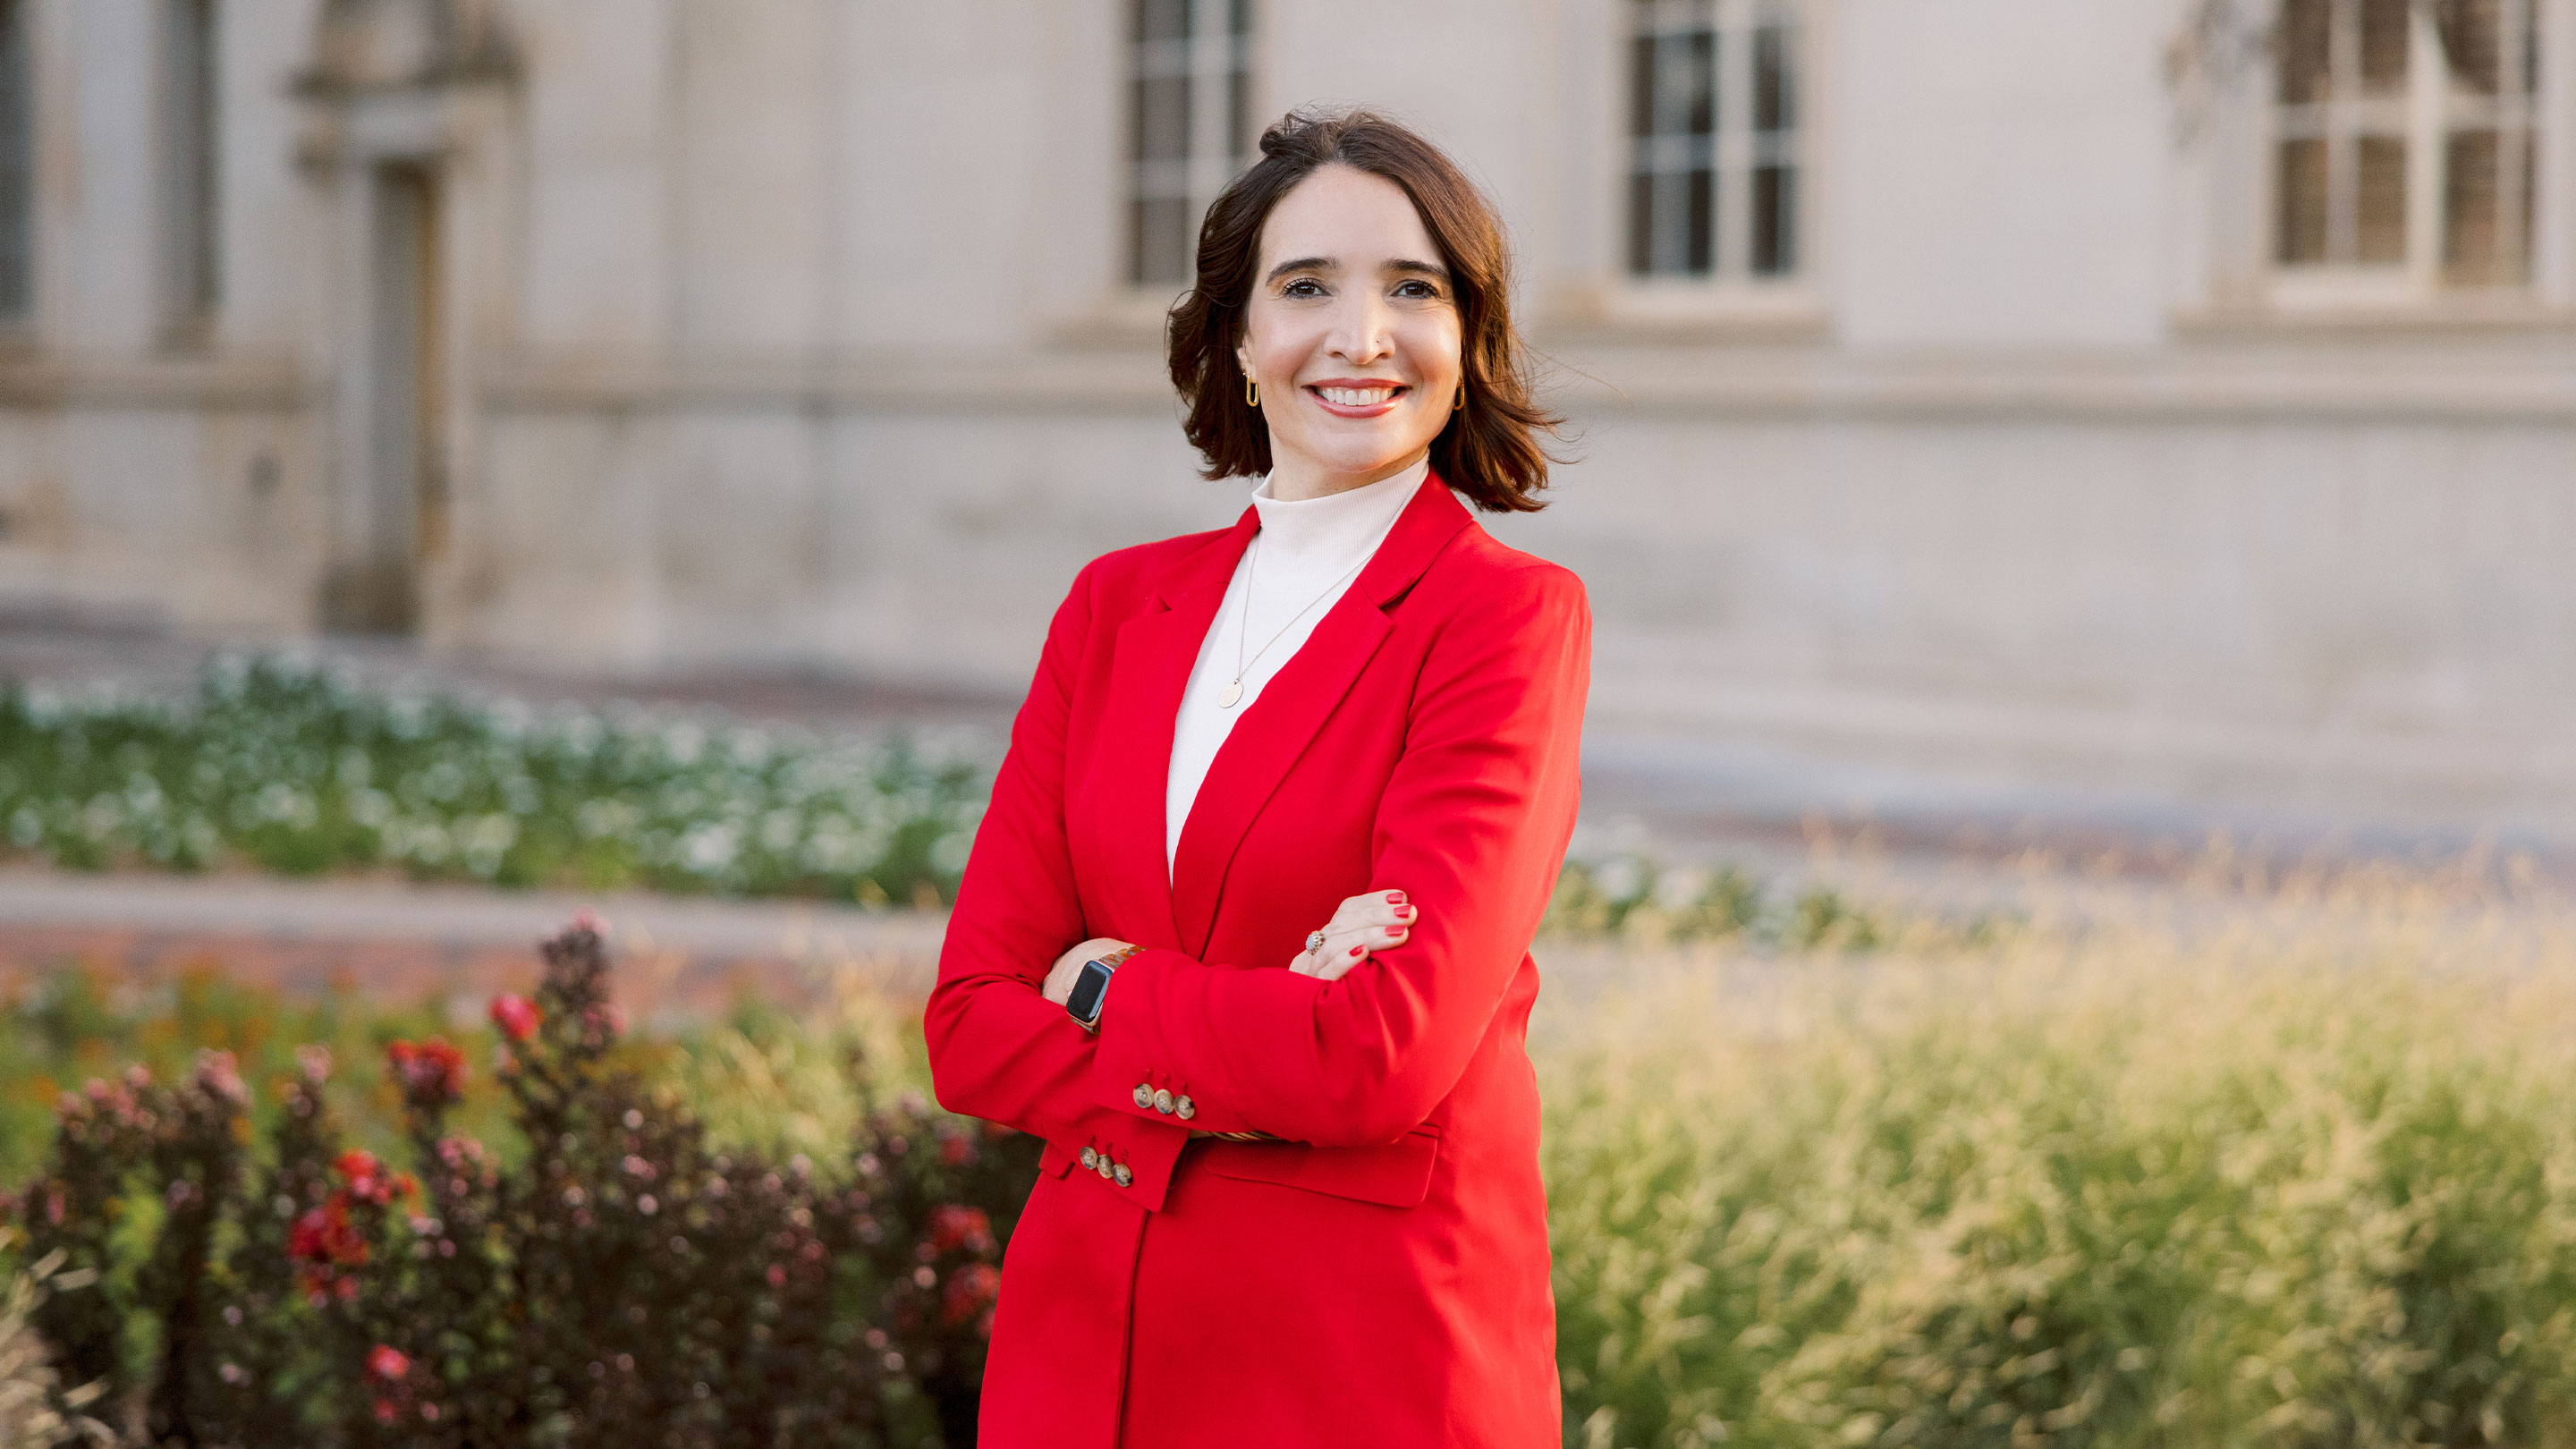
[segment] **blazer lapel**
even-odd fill
[[[1169,900],[1184,954],[1202,954],[1212,931],[1225,877],[1237,847],[1260,810],[1333,712],[1393,627],[1384,611],[1471,520],[1435,473],[1427,477],[1358,577],[1238,720],[1215,756],[1184,825],[1172,866]],[[1162,701],[1161,768],[1167,773],[1174,717],[1195,651],[1223,591],[1221,583],[1189,640],[1189,655],[1167,700]],[[1156,808],[1159,846],[1164,812]],[[1162,797],[1162,776],[1157,775],[1157,799]]]
[[[1120,922],[1140,945],[1178,949],[1166,852],[1168,781],[1178,708],[1203,641],[1243,551],[1258,528],[1258,511],[1248,508],[1234,527],[1178,561],[1156,588],[1145,610],[1119,627],[1102,724],[1104,744],[1099,758],[1116,773],[1105,797],[1115,803],[1100,824],[1109,871],[1124,904]]]

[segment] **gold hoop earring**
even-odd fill
[[[1463,410],[1466,404],[1466,392],[1462,381],[1453,403],[1453,411]]]
[[[1245,399],[1248,406],[1258,409],[1259,405],[1258,401],[1257,384],[1247,372],[1245,379]]]

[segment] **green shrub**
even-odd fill
[[[601,937],[581,925],[546,946],[547,970],[534,998],[496,998],[497,1076],[513,1140],[503,1151],[451,1128],[471,1070],[464,1050],[440,1038],[388,1044],[386,1074],[400,1098],[401,1148],[383,1155],[351,1145],[333,1109],[328,1052],[310,1048],[281,1084],[265,1141],[252,1131],[248,1093],[229,1054],[207,1050],[185,1080],[165,1084],[143,1069],[66,1094],[52,1154],[15,1213],[27,1252],[59,1256],[98,1286],[46,1299],[35,1316],[64,1378],[103,1384],[106,1404],[150,1441],[250,1446],[913,1445],[969,1440],[1002,1249],[1035,1175],[1035,1141],[939,1113],[899,1089],[850,1117],[833,1157],[778,1156],[713,1135],[672,1084],[623,1047]]]

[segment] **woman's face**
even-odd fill
[[[1448,271],[1407,193],[1384,178],[1339,164],[1321,167],[1277,202],[1264,224],[1254,286],[1237,358],[1256,385],[1272,451],[1271,492],[1284,499],[1319,497],[1388,477],[1418,461],[1447,424],[1460,384],[1462,326]]]

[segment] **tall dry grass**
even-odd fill
[[[2411,877],[2382,872],[2291,879],[2253,895],[2214,880],[2146,894],[2104,889],[2022,901],[2022,924],[1963,933],[1927,914],[1868,954],[1731,945],[1644,947],[1559,943],[1540,952],[1556,978],[1533,1045],[1543,1082],[1569,1444],[1598,1449],[1715,1445],[2452,1445],[2565,1443],[2576,1416],[2576,916],[2468,873]]]

